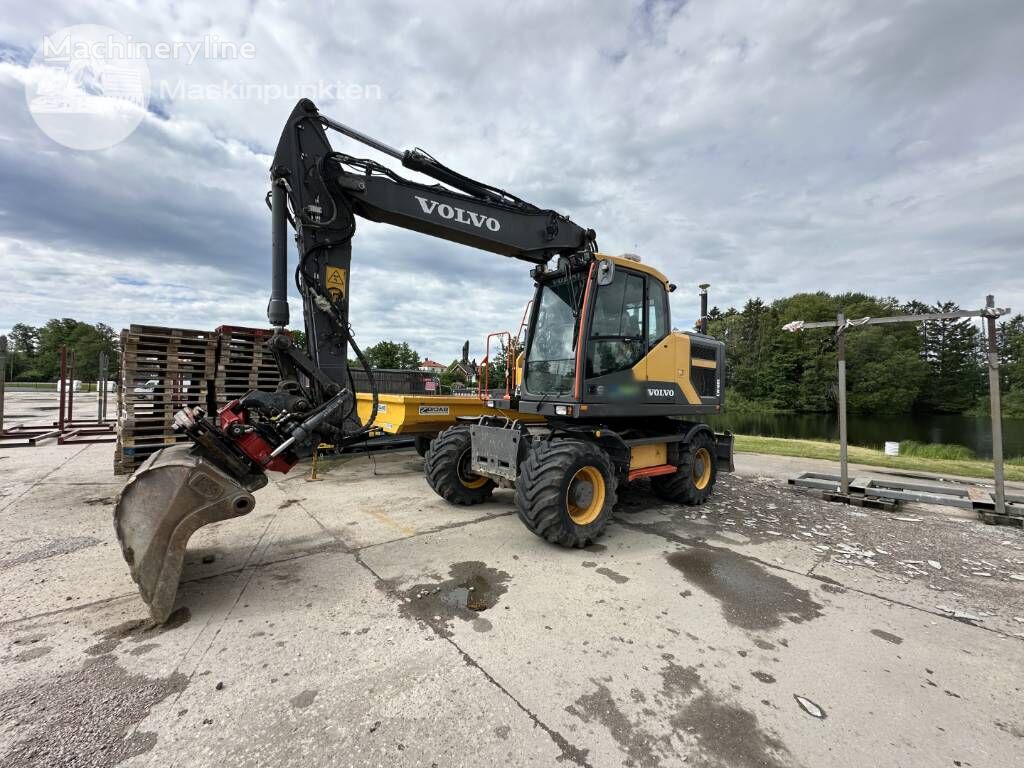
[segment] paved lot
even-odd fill
[[[700,510],[663,506],[641,486],[623,492],[617,522],[600,544],[582,552],[554,549],[526,532],[512,512],[511,492],[499,490],[490,504],[468,509],[450,507],[429,492],[414,452],[333,462],[322,482],[309,482],[301,467],[259,493],[257,510],[245,518],[204,528],[192,540],[177,611],[168,627],[150,628],[112,534],[111,505],[123,479],[111,475],[111,445],[0,449],[0,513],[6,536],[0,547],[0,765],[377,766],[579,765],[600,766],[1007,766],[1019,764],[1024,748],[1024,538],[1018,529],[996,528],[921,508],[890,514],[831,505],[793,492],[777,479],[761,475],[756,458],[740,456],[741,475],[722,479],[715,502]]]

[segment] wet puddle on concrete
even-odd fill
[[[892,633],[879,629],[870,629],[871,634],[889,643],[896,645],[902,644],[903,638]]]
[[[507,572],[488,567],[485,563],[478,561],[468,561],[450,565],[448,579],[440,582],[413,585],[397,593],[404,599],[399,608],[403,615],[425,623],[444,636],[451,636],[451,620],[455,618],[471,622],[475,631],[485,632],[492,628],[491,622],[479,615],[496,605],[500,597],[507,592],[507,584],[511,577]]]
[[[124,640],[129,639],[134,643],[145,643],[145,641],[154,639],[187,623],[191,618],[190,610],[183,606],[172,612],[164,624],[158,625],[147,619],[128,621],[94,633],[103,639],[85,649],[85,655],[96,656],[112,653]],[[142,655],[159,646],[154,643],[147,643],[131,651],[132,655]]]
[[[788,749],[777,737],[763,729],[753,713],[721,699],[708,689],[696,667],[685,667],[672,662],[672,654],[664,654],[669,663],[661,670],[662,684],[660,689],[645,693],[635,688],[630,693],[630,699],[634,704],[645,704],[640,717],[630,716],[607,685],[611,678],[592,679],[594,690],[577,698],[565,711],[585,723],[599,724],[607,730],[623,752],[625,765],[638,767],[687,764],[725,766],[733,768],[779,768],[790,763]],[[667,721],[668,733],[659,723]]]
[[[666,555],[668,563],[685,575],[687,580],[720,601],[724,618],[731,624],[750,630],[765,630],[780,626],[784,619],[798,624],[819,617],[823,606],[812,599],[809,592],[799,588],[753,561],[729,550],[706,546],[696,546]]]
[[[607,567],[598,567],[595,572],[608,578],[618,584],[623,584],[629,581],[629,577],[621,574]]]

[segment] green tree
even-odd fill
[[[486,363],[487,371],[487,381],[489,389],[504,389],[508,367],[508,347],[503,338],[498,338],[497,349],[491,351],[490,360]],[[478,377],[482,378],[484,374],[484,364],[482,363],[479,368]]]
[[[821,292],[798,294],[766,304],[759,299],[750,299],[740,312],[731,308],[710,318],[709,332],[726,343],[727,408],[730,392],[740,396],[736,398],[749,407],[761,407],[767,410],[826,411],[836,408],[836,332],[822,329],[790,334],[781,327],[795,320],[832,321],[841,310],[849,318],[898,314],[901,308],[895,299],[873,297],[858,293],[834,295]],[[883,329],[869,328],[851,330],[847,336],[849,405],[851,412],[899,413],[910,410],[927,376],[927,367],[921,358],[921,339],[915,327],[893,325]]]
[[[973,406],[982,391],[984,380],[983,360],[980,356],[981,348],[981,335],[976,325],[968,318],[930,321],[921,324],[922,357],[928,366],[930,374],[924,384],[918,404],[926,410],[940,412],[961,413]],[[957,311],[959,307],[953,302],[945,302],[932,307],[926,307],[924,311],[932,313]],[[921,309],[919,302],[911,305],[915,312]]]
[[[1024,314],[1017,314],[1010,319],[997,325],[997,340],[1000,353],[1000,370],[1003,387],[1008,391],[1024,394]]]
[[[39,329],[23,323],[14,324],[8,337],[9,341],[9,376],[10,380],[18,380],[26,377],[23,375],[33,367],[38,350],[39,342]]]
[[[418,369],[421,359],[416,351],[405,342],[395,342],[385,340],[366,349],[364,353],[373,368],[380,369]]]
[[[28,376],[35,380],[53,381],[59,377],[60,355],[60,346],[66,346],[75,353],[75,378],[87,381],[96,380],[98,373],[99,352],[106,352],[108,357],[108,376],[115,379],[119,364],[119,347],[117,335],[111,327],[102,323],[92,325],[69,318],[51,319],[39,331],[38,351]]]
[[[467,382],[466,376],[462,370],[453,364],[445,371],[440,375],[440,383],[444,386],[451,387],[457,384],[464,386]]]

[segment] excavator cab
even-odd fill
[[[596,253],[586,260],[565,260],[551,271],[533,270],[537,286],[527,337],[520,409],[554,418],[567,417],[578,420],[599,417],[606,419],[669,416],[696,416],[720,412],[723,401],[724,344],[705,335],[672,331],[668,296],[675,288],[662,273],[632,255],[618,256]]]

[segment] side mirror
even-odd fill
[[[597,282],[599,286],[609,285],[613,282],[615,274],[615,264],[610,260],[601,260],[598,265]]]

